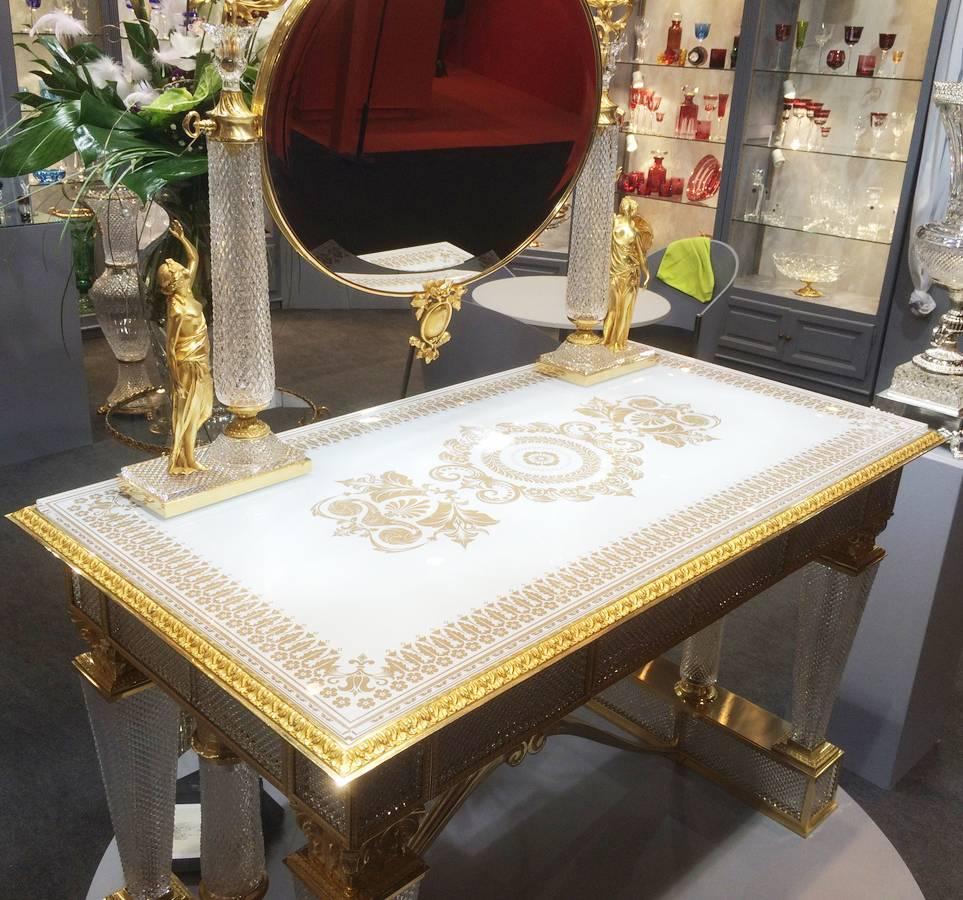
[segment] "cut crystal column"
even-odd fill
[[[683,644],[683,652],[680,667],[680,680],[676,689],[679,696],[699,702],[708,702],[715,698],[721,654],[724,625],[724,617],[687,639]]]
[[[233,411],[257,412],[269,405],[274,393],[275,371],[269,302],[268,272],[259,143],[227,143],[210,139],[208,147],[210,195],[214,344],[214,377],[217,398]]]
[[[173,842],[179,713],[177,705],[158,688],[148,687],[126,698],[109,702],[85,679],[83,688],[128,894],[130,900],[159,900],[180,895],[172,881],[171,865]]]
[[[200,757],[200,771],[202,824],[201,848],[202,898],[244,898],[248,900],[265,895],[267,887],[260,803],[260,782],[253,770],[234,756],[223,759],[208,759]]]
[[[615,200],[615,184],[619,150],[619,131],[617,126],[607,126],[600,129],[591,148],[575,191],[572,218],[572,232],[566,298],[567,316],[574,322],[581,320],[592,323],[600,323],[605,317],[609,301],[612,232]]]
[[[844,668],[878,568],[878,562],[855,576],[815,561],[805,568],[801,574],[800,599],[792,691],[791,740],[809,751],[817,750],[823,743]]]

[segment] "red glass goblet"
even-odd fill
[[[846,51],[839,49],[834,49],[829,51],[828,51],[826,59],[827,66],[833,70],[838,70],[846,63]]]

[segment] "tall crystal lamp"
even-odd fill
[[[191,112],[185,120],[184,129],[193,139],[208,138],[214,336],[213,370],[216,395],[235,417],[210,447],[200,450],[197,457],[207,471],[181,476],[169,475],[162,459],[123,468],[122,483],[131,497],[165,516],[173,516],[306,473],[311,464],[304,454],[281,442],[257,415],[271,403],[276,385],[268,289],[268,273],[261,166],[261,119],[250,110],[240,87],[255,18],[281,5],[283,0],[255,0],[225,4],[223,23],[208,26],[224,88],[209,120]]]
[[[603,345],[599,330],[609,305],[611,248],[616,181],[618,167],[620,110],[609,94],[617,63],[627,43],[625,30],[632,11],[632,3],[621,0],[588,0],[588,5],[594,9],[596,29],[600,44],[602,71],[602,94],[598,129],[574,194],[569,265],[566,294],[566,314],[576,329],[557,350],[542,356],[537,365],[540,371],[579,383],[591,383],[645,363],[654,355],[651,350],[632,344],[628,354],[615,355]]]
[[[942,122],[948,138],[951,162],[951,183],[948,209],[942,221],[921,226],[917,234],[917,250],[922,262],[934,281],[948,289],[950,307],[934,331],[930,346],[922,353],[896,369],[891,387],[879,394],[881,398],[916,409],[926,418],[944,425],[950,433],[950,446],[956,458],[963,458],[963,355],[960,348],[960,338],[963,333],[963,83],[938,83],[934,87],[933,99],[940,111]]]

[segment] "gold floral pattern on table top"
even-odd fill
[[[588,502],[600,496],[633,497],[632,483],[643,478],[644,438],[649,437],[669,446],[680,447],[716,440],[707,432],[721,424],[719,418],[694,412],[688,404],[669,404],[647,395],[609,403],[597,397],[575,412],[604,422],[580,421],[556,423],[501,423],[492,428],[462,426],[458,436],[445,441],[439,456],[440,464],[429,471],[430,483],[418,484],[402,473],[390,472],[340,481],[347,489],[344,494],[323,500],[312,507],[313,515],[337,521],[335,535],[367,538],[375,550],[387,552],[411,551],[444,537],[466,547],[499,521],[469,505],[472,500],[497,506],[522,499],[543,503],[563,501]]]

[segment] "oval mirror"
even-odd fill
[[[599,116],[599,50],[592,16],[584,0],[295,0],[285,13],[267,51],[255,95],[255,110],[263,116],[266,198],[281,229],[299,252],[326,273],[365,292],[411,296],[429,280],[474,281],[509,261],[542,231],[565,200],[592,142]]]

